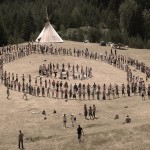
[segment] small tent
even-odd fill
[[[106,42],[105,41],[101,41],[100,46],[106,46]]]
[[[45,24],[45,26],[42,31],[39,35],[37,39],[36,38],[36,42],[45,43],[60,43],[58,42],[62,43],[63,41],[61,38],[52,26],[48,20]]]

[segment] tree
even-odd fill
[[[145,9],[143,12],[144,22],[144,32],[145,38],[146,40],[150,39],[150,10]]]
[[[84,40],[84,35],[82,29],[78,29],[77,41],[83,42]]]
[[[108,33],[110,37],[110,40],[114,43],[122,43],[123,41],[123,37],[121,32],[119,31],[121,30],[116,29],[114,30],[110,30]]]
[[[100,31],[98,29],[92,28],[90,30],[89,28],[88,38],[90,41],[91,42],[99,42],[101,35]]]
[[[31,34],[34,33],[35,33],[36,30],[34,22],[34,19],[30,10],[24,21],[23,30],[23,38],[25,41],[29,41],[30,39]]]
[[[119,28],[118,20],[114,12],[112,11],[111,10],[108,14],[106,23],[108,28],[112,30]]]
[[[74,24],[74,27],[80,27],[82,19],[81,21],[81,15],[78,7],[75,7],[73,10],[71,15],[73,24]]]
[[[142,10],[141,8],[135,0],[124,0],[126,1],[122,3],[119,10],[120,16],[120,26],[122,30],[122,31],[127,32],[130,37],[133,36],[139,35],[139,36],[143,37],[143,23]]]
[[[6,45],[7,43],[7,36],[6,31],[1,21],[0,23],[0,46]]]

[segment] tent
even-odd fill
[[[105,41],[101,41],[100,46],[106,46],[106,42]]]
[[[42,31],[39,35],[37,39],[36,38],[36,42],[45,43],[50,43],[48,42],[53,43],[60,43],[58,42],[62,43],[63,41],[59,35],[57,33],[48,20],[45,24],[45,26]]]

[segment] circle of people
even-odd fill
[[[114,53],[112,49],[111,48],[111,52],[109,55],[106,50],[105,53],[105,54],[91,51],[91,53],[87,47],[85,50],[76,49],[74,48],[75,49],[68,48],[70,49],[60,47],[60,48],[53,47],[52,44],[50,46],[35,44],[29,42],[27,45],[23,46],[21,46],[17,45],[19,44],[0,47],[0,55],[2,55],[1,58],[3,61],[3,63],[8,63],[21,58],[27,56],[31,55],[33,53],[44,54],[57,55],[61,55],[70,56],[87,58],[97,60],[103,61],[123,70],[125,69],[125,66],[131,66],[140,71],[146,74],[146,79],[147,81],[149,77],[150,79],[150,67],[146,66],[146,64],[145,63],[133,58],[121,55],[118,55],[116,50],[116,48]]]
[[[52,78],[54,73],[54,76],[56,79],[59,72],[59,79],[80,79],[82,80],[87,79],[92,77],[92,68],[90,67],[83,68],[83,66],[80,67],[78,64],[76,66],[74,65],[71,66],[70,63],[68,63],[66,68],[66,65],[64,63],[61,65],[62,67],[60,68],[60,64],[55,64],[49,63],[48,65],[44,64],[39,66],[39,75],[41,75]]]
[[[146,80],[147,82],[149,77],[150,79],[150,68],[148,67],[143,63],[139,63],[139,61],[122,55],[117,55],[117,52],[113,53],[112,49],[111,48],[111,53],[108,55],[106,50],[105,54],[99,54],[96,52],[90,52],[86,47],[86,50],[67,49],[60,47],[62,48],[55,48],[51,45],[52,46],[48,46],[34,45],[29,43],[28,45],[22,48],[18,48],[18,44],[17,46],[12,46],[4,47],[1,49],[2,57],[1,57],[4,63],[10,62],[19,58],[21,58],[37,52],[42,54],[63,55],[78,57],[82,57],[103,61],[127,72],[127,85],[122,84],[121,88],[122,94],[123,96],[126,90],[129,97],[131,92],[135,94],[138,92],[142,97],[144,100],[147,93],[149,99],[150,93],[150,84],[146,89],[145,82],[142,78],[136,77],[133,74],[129,66],[132,66],[144,73],[146,74]],[[13,79],[10,81],[10,75],[8,75],[8,79],[6,73],[4,73],[1,77],[1,81],[2,83],[4,79],[4,84],[7,85],[13,89],[12,87],[14,87],[14,90],[17,85],[20,92],[22,86],[22,90],[24,93],[28,93],[31,95],[40,95],[40,92],[44,97],[45,95],[45,91],[47,91],[47,96],[49,97],[51,91],[52,93],[52,97],[54,97],[54,93],[56,92],[56,99],[59,95],[59,92],[61,92],[61,98],[68,98],[68,94],[72,97],[76,99],[77,92],[79,95],[79,100],[83,94],[83,99],[84,99],[86,92],[88,96],[88,99],[90,99],[90,95],[93,95],[93,99],[94,99],[94,95],[97,94],[97,99],[99,99],[100,95],[102,95],[102,99],[106,99],[107,96],[109,100],[110,99],[110,95],[112,95],[114,99],[116,96],[119,97],[119,93],[120,89],[118,85],[116,83],[113,87],[111,84],[107,87],[107,93],[106,90],[106,86],[104,83],[101,93],[100,86],[95,84],[97,88],[97,90],[97,92],[94,87],[88,84],[87,86],[81,85],[81,82],[78,87],[75,83],[74,87],[76,88],[68,88],[67,81],[64,85],[65,89],[59,88],[57,87],[61,87],[62,81],[52,81],[53,88],[50,87],[51,83],[50,79],[49,82],[49,87],[47,87],[47,80],[45,80],[45,86],[46,87],[42,86],[42,77],[40,77],[40,88],[39,86],[35,87],[31,85],[31,75],[29,75],[29,83],[24,84],[25,79],[24,74],[22,77],[24,81],[22,83],[17,84]],[[37,82],[37,78],[36,77],[35,82],[36,83]],[[73,87],[72,83],[69,87]],[[59,84],[60,82],[60,86],[58,86]],[[55,90],[55,86],[56,84],[56,88]]]

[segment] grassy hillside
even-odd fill
[[[0,129],[0,149],[5,150],[16,150],[18,145],[18,131],[22,130],[25,138],[24,143],[26,150],[51,150],[49,149],[58,150],[101,150],[149,150],[150,144],[149,137],[150,139],[150,102],[147,98],[144,102],[139,95],[134,96],[109,100],[75,100],[68,100],[66,103],[65,100],[50,98],[29,96],[27,101],[22,99],[23,94],[16,91],[11,91],[10,99],[6,99],[6,88],[0,83],[0,103],[1,107],[0,112],[0,120],[1,124]],[[84,83],[88,83],[92,84],[94,82],[101,84],[105,83],[107,84],[116,82],[120,84],[126,80],[126,73],[105,63],[87,59],[68,56],[57,56],[33,54],[28,57],[20,59],[4,65],[4,69],[22,75],[23,73],[26,75],[30,74],[34,77],[38,75],[38,66],[46,61],[51,62],[68,63],[75,64],[92,66],[94,78],[80,82]],[[53,44],[57,47],[75,48],[83,49],[87,48],[90,50],[97,51],[103,54],[106,50],[110,51],[110,47],[101,47],[96,44],[88,44],[76,42],[65,41],[65,43],[59,44]],[[148,50],[140,50],[130,49],[126,51],[118,51],[118,53],[139,59],[139,61],[143,61],[147,64],[150,64]],[[96,115],[97,119],[93,120],[85,120],[83,114],[83,107],[85,103],[88,107],[95,104],[97,109]],[[79,144],[77,140],[76,128],[79,123],[82,126],[85,133],[83,137],[83,142]],[[75,127],[71,127],[70,113],[74,113],[77,119]],[[62,128],[63,122],[62,114],[66,112],[68,120],[66,129]],[[130,115],[132,122],[129,124],[123,124],[124,121],[127,115]],[[46,110],[47,118],[45,121],[43,115],[41,114],[43,110]],[[114,117],[117,112],[121,118],[114,121]],[[144,78],[142,73],[138,71],[134,73]],[[70,80],[71,83],[77,83],[80,81]],[[58,112],[54,115],[53,113],[54,108]],[[150,84],[149,80],[146,84]]]

